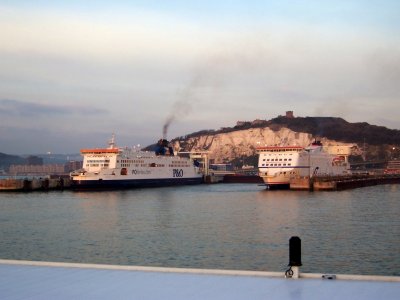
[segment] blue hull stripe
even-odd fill
[[[199,184],[203,182],[203,177],[197,177],[195,178],[179,178],[157,179],[147,179],[119,180],[76,180],[72,181],[72,188],[76,190],[88,190],[111,189],[137,188],[150,187],[174,186],[176,185],[188,185]]]

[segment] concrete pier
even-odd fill
[[[325,191],[333,191],[363,187],[376,185],[387,184],[396,184],[400,183],[400,174],[382,174],[380,175],[360,175],[338,176],[319,176],[311,178],[311,180],[307,177],[295,178],[290,181],[290,190],[302,190]]]
[[[69,177],[65,177],[51,178],[45,177],[43,178],[19,179],[8,178],[6,179],[0,179],[0,191],[32,191],[55,190],[59,190],[68,189],[71,185],[71,181]]]

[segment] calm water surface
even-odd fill
[[[177,267],[286,271],[288,260],[288,239],[295,234],[302,239],[303,272],[372,274],[400,276],[400,185],[384,185],[337,192],[317,192],[267,191],[263,187],[252,184],[220,184],[103,192],[70,192],[0,193],[0,259],[11,259]]]

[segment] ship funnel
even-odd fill
[[[157,154],[155,155],[166,155],[168,150],[169,154],[170,155],[174,155],[174,154],[173,150],[171,146],[169,146],[169,141],[165,139],[160,139],[157,144],[155,153]]]

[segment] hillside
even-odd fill
[[[7,170],[10,165],[15,164],[21,164],[25,163],[26,160],[23,158],[19,156],[4,154],[5,153],[0,153],[0,170],[2,169]]]
[[[250,122],[239,122],[235,127],[227,127],[216,130],[204,130],[173,139],[174,147],[186,151],[196,151],[205,150],[209,151],[210,158],[216,163],[229,162],[234,162],[238,165],[245,163],[254,163],[256,155],[256,147],[266,145],[292,145],[307,146],[316,138],[320,140],[326,145],[346,145],[355,146],[352,161],[360,161],[363,148],[368,159],[389,159],[399,155],[398,150],[400,146],[400,130],[393,130],[385,127],[372,125],[365,123],[350,123],[341,118],[327,117],[279,117],[269,120],[257,120]]]

